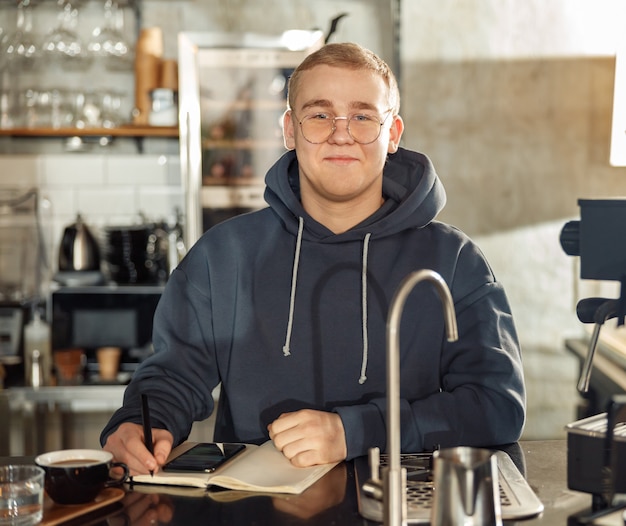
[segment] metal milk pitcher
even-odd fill
[[[497,460],[495,453],[486,449],[467,447],[454,447],[433,452],[434,466],[434,475],[433,480],[434,490],[431,514],[431,526],[476,526],[481,525],[502,526]]]

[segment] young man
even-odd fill
[[[218,224],[201,237],[169,279],[154,319],[154,355],[140,365],[126,391],[123,404],[101,434],[104,447],[137,474],[161,467],[172,447],[186,439],[193,421],[207,418],[213,410],[212,389],[222,382],[214,440],[260,443],[269,439],[298,467],[353,458],[376,446],[386,449],[386,321],[391,299],[403,278],[422,267],[437,271],[452,290],[460,340],[446,343],[442,310],[436,292],[428,285],[417,287],[407,299],[401,330],[401,426],[403,451],[412,452],[455,445],[487,446],[517,441],[525,419],[525,393],[519,345],[506,295],[478,248],[459,229],[433,220],[445,203],[445,191],[428,157],[398,147],[403,130],[396,80],[386,64],[369,51],[355,44],[329,44],[305,59],[289,81],[289,109],[284,116],[285,153],[266,175],[268,208]],[[144,447],[140,415],[140,392],[150,395],[155,456]]]

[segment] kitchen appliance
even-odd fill
[[[560,244],[567,255],[580,256],[580,277],[586,279],[619,281],[621,285],[620,297],[616,299],[606,298],[587,298],[579,301],[576,309],[579,320],[583,323],[595,323],[587,354],[578,383],[578,390],[584,396],[588,389],[593,359],[596,349],[601,328],[606,321],[614,317],[618,317],[618,325],[623,325],[626,314],[626,232],[623,227],[626,221],[626,199],[578,199],[581,212],[581,220],[571,221],[565,224],[561,231]]]
[[[617,494],[626,495],[626,396],[616,395],[610,405],[608,412],[585,418],[567,425],[568,459],[568,488],[594,495],[594,507],[598,510],[610,505],[612,497]]]
[[[263,198],[265,173],[285,151],[282,136],[281,117],[286,109],[287,81],[290,74],[303,58],[324,44],[324,34],[320,31],[291,30],[275,36],[248,33],[200,32],[183,32],[179,34],[179,113],[181,169],[186,204],[185,245],[190,248],[205,230],[226,218],[266,206]]]
[[[154,313],[164,287],[157,285],[131,285],[123,286],[111,284],[99,286],[91,286],[61,287],[51,293],[52,343],[52,350],[78,348],[83,350],[86,356],[85,383],[99,383],[99,369],[96,350],[103,347],[119,347],[121,351],[118,379],[120,383],[127,382],[139,364],[152,353],[152,330]]]
[[[497,461],[500,499],[502,519],[506,521],[515,521],[539,515],[545,508],[525,478],[517,463],[523,464],[523,457],[513,446],[504,450],[494,451]],[[407,470],[406,520],[408,524],[430,524],[434,493],[433,481],[434,471],[433,452],[411,454],[401,454],[401,466]],[[368,457],[359,457],[354,460],[358,497],[359,513],[365,518],[378,523],[382,522],[384,518],[382,496],[376,497],[369,492],[368,482],[376,475],[371,472]],[[380,454],[380,469],[388,467],[388,455]]]
[[[626,311],[626,230],[626,199],[580,199],[581,220],[567,222],[561,231],[560,242],[563,249],[568,255],[580,256],[580,277],[584,279],[611,280],[621,282],[620,298],[587,298],[579,301],[576,309],[579,320],[584,323],[594,323],[594,328],[578,382],[578,390],[584,397],[588,390],[593,361],[601,328],[608,319],[618,317],[618,325],[623,324]],[[593,494],[593,510],[609,509],[620,501],[619,495],[626,496],[626,432],[626,397],[616,394],[609,402],[606,412],[571,423],[566,426],[568,437],[568,488]]]
[[[41,285],[43,268],[47,262],[43,237],[39,216],[39,197],[36,189],[7,188],[0,190],[0,362],[6,370],[7,376],[5,380],[5,386],[23,385],[24,379],[23,335],[25,324],[29,319],[34,308],[41,299]]]
[[[609,198],[605,199],[578,199],[580,209],[581,219],[571,221],[565,224],[561,231],[560,240],[561,245],[566,254],[574,256],[580,256],[580,277],[584,279],[607,280],[623,280],[626,275],[626,230],[624,226],[626,219],[626,199],[621,198]]]
[[[64,229],[60,244],[58,258],[58,272],[55,276],[55,281],[65,285],[89,285],[101,283],[104,278],[100,266],[100,251],[98,242],[79,213],[75,222]]]
[[[58,266],[60,271],[96,271],[100,269],[100,259],[98,243],[87,226],[84,222],[80,214],[78,214],[75,223],[65,228],[60,245]]]
[[[4,301],[0,303],[0,363],[12,369],[15,367],[23,371],[23,333],[28,314],[28,306],[20,302],[10,302]],[[14,372],[12,374],[22,374]]]

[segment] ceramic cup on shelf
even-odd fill
[[[128,479],[129,473],[128,467],[124,464],[119,462],[113,462],[113,455],[105,450],[89,449],[69,449],[43,453],[35,458],[35,463],[45,471],[45,490],[49,497],[58,504],[81,504],[93,501],[101,491],[108,487],[120,486]],[[113,468],[118,468],[122,470],[122,474],[118,476],[112,473]]]
[[[120,347],[112,347],[102,347],[97,349],[96,354],[98,364],[100,381],[111,382],[116,381],[118,372],[121,353],[122,352]]]
[[[71,385],[78,385],[83,383],[83,375],[86,358],[83,349],[74,349],[55,350],[53,353],[53,362],[56,373],[57,381],[58,385],[66,386]]]

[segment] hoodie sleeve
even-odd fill
[[[140,393],[148,394],[153,427],[170,430],[174,437],[174,445],[185,440],[191,429],[191,422],[209,417],[213,410],[212,392],[219,381],[213,343],[209,297],[190,281],[186,273],[179,267],[171,275],[155,313],[153,336],[154,354],[144,361],[135,373],[131,382],[125,391],[123,405],[113,416],[102,432],[100,440],[103,445],[108,437],[122,422],[141,423]]]
[[[454,273],[447,276],[455,302],[459,339],[455,343],[444,342],[440,351],[440,390],[422,399],[400,401],[402,438],[401,451],[413,452],[460,445],[483,447],[515,442],[520,438],[525,419],[525,391],[520,348],[509,304],[502,286],[495,279],[482,254],[472,243],[468,243],[460,251]],[[335,408],[344,423],[349,458],[367,454],[367,450],[374,445],[383,444],[386,450],[386,398],[379,398],[362,405]]]

